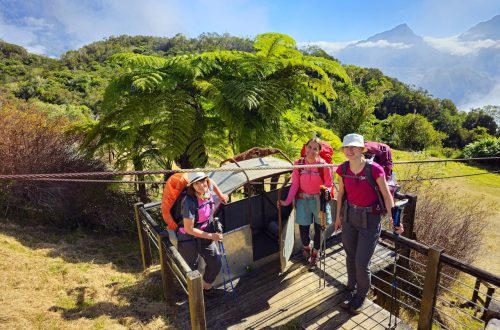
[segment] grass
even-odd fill
[[[439,181],[441,189],[452,191],[458,191],[471,199],[480,200],[483,204],[487,206],[490,212],[486,220],[486,228],[483,243],[482,252],[473,264],[492,273],[500,276],[500,249],[497,243],[500,239],[500,233],[497,228],[500,228],[500,174],[488,174],[483,175],[447,179]],[[394,170],[397,174],[398,179],[405,179],[419,172],[423,178],[436,177],[456,176],[486,172],[486,170],[463,163],[451,162],[449,163],[431,163],[419,165],[395,165]],[[427,155],[419,153],[412,153],[396,151],[394,153],[395,161],[399,161],[425,159],[430,159]]]
[[[23,226],[0,218],[0,301],[2,305],[0,312],[0,324],[7,329],[160,329],[175,328],[175,309],[166,305],[161,296],[161,280],[156,266],[143,273],[140,264],[137,237],[92,235],[81,231],[58,231],[41,227]],[[461,192],[490,206],[491,213],[487,219],[483,249],[474,264],[500,276],[500,250],[496,242],[500,240],[499,226],[500,222],[500,174],[488,174],[440,181],[443,188]],[[420,165],[395,165],[399,181],[418,173],[425,177],[447,176],[477,173],[484,170],[461,163],[439,163]],[[394,151],[395,160],[429,159],[428,155]],[[457,287],[456,292],[470,299],[472,291],[464,287]],[[291,322],[282,329],[299,329],[298,324]],[[473,286],[473,278],[462,278],[467,284]],[[335,154],[340,156],[333,160],[337,164],[343,161],[343,155]]]
[[[172,320],[166,317],[175,313],[165,305],[161,295],[161,281],[157,268],[141,273],[141,265],[138,255],[138,249],[135,237],[124,237],[96,236],[80,232],[56,232],[47,228],[22,226],[0,218],[0,301],[2,305],[0,312],[1,328],[10,329],[160,329],[175,328]]]

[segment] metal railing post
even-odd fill
[[[187,278],[188,294],[191,325],[192,330],[206,330],[206,322],[204,300],[203,292],[202,279],[201,275],[198,270],[187,272]]]
[[[418,330],[427,330],[432,328],[433,314],[436,301],[436,297],[440,276],[441,267],[440,258],[444,250],[444,248],[434,245],[429,248],[427,258],[426,273],[424,282],[421,306],[418,323]]]
[[[152,260],[150,247],[148,243],[148,239],[147,235],[142,226],[142,222],[140,218],[139,209],[143,207],[144,203],[140,202],[135,204],[134,205],[135,218],[137,227],[138,234],[141,253],[142,262],[143,264],[143,268],[146,269],[151,266]]]

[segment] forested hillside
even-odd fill
[[[23,142],[34,151],[21,156],[13,152],[7,142],[0,144],[4,155],[13,155],[2,159],[2,173],[21,173],[26,170],[59,172],[72,166],[75,170],[88,168],[145,169],[171,168],[174,162],[181,167],[215,165],[222,159],[255,146],[274,146],[295,158],[304,141],[314,132],[338,148],[341,137],[349,132],[359,132],[369,139],[385,142],[397,149],[416,151],[428,150],[435,156],[458,156],[467,144],[467,156],[486,154],[493,156],[499,153],[498,107],[487,107],[466,113],[458,110],[451,100],[433,98],[425,91],[413,88],[385,75],[379,70],[342,64],[319,48],[298,49],[294,39],[284,34],[266,33],[252,40],[229,35],[205,34],[190,39],[182,35],[166,38],[139,36],[111,37],[68,52],[56,59],[30,54],[22,47],[0,41],[0,100],[2,116],[2,141],[12,141],[20,132],[19,123],[29,122],[35,127],[51,127],[44,130],[23,130]],[[52,144],[67,150],[64,155],[58,152],[58,161],[32,147]],[[138,187],[141,200],[148,200],[146,188],[142,185]]]

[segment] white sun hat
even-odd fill
[[[208,177],[204,172],[189,172],[188,175],[188,186],[189,186],[196,182],[204,179]]]
[[[363,136],[358,134],[352,133],[353,134],[348,134],[344,136],[343,141],[342,148],[347,147],[360,147],[365,148]]]

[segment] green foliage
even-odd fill
[[[440,146],[443,140],[446,136],[444,133],[436,131],[428,120],[422,115],[409,114],[404,116],[396,115],[391,115],[381,124],[384,131],[384,141],[385,141],[395,148],[418,151],[434,146]]]
[[[487,157],[500,157],[500,139],[496,138],[487,138],[467,145],[463,150],[463,154],[465,158]]]
[[[463,123],[463,127],[469,130],[472,130],[479,127],[482,127],[486,129],[488,134],[493,135],[497,134],[498,126],[496,122],[494,116],[493,118],[494,113],[490,114],[486,113],[483,109],[473,109],[469,112],[468,112]]]

